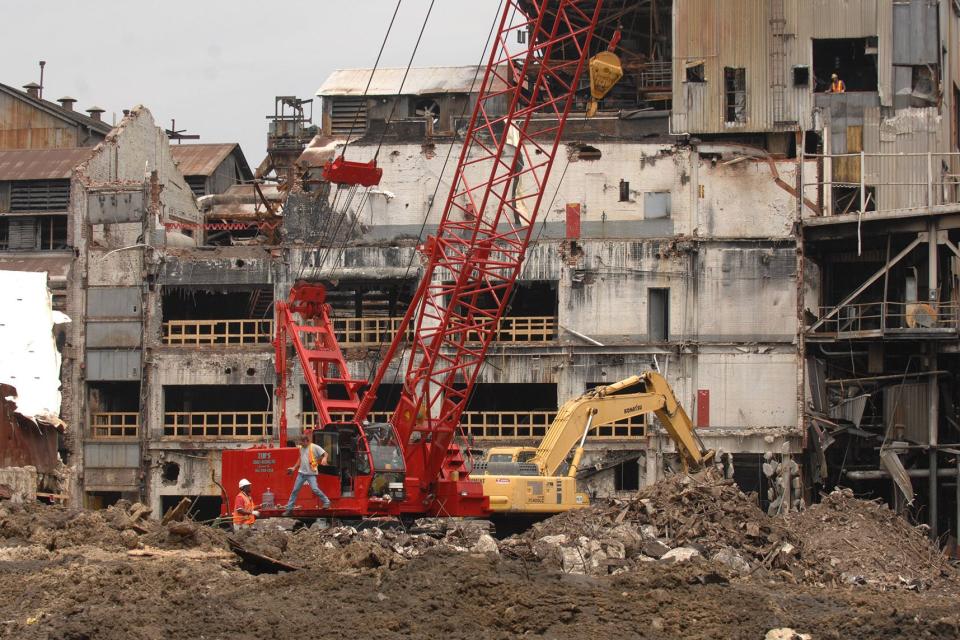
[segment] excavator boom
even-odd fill
[[[666,380],[658,373],[650,371],[592,390],[564,404],[529,462],[500,462],[488,456],[484,474],[479,474],[493,510],[532,514],[553,513],[586,506],[589,502],[586,495],[576,490],[576,472],[583,454],[584,442],[592,429],[640,414],[654,413],[675,443],[685,471],[708,464],[714,454],[703,446],[689,417],[677,400]],[[498,459],[510,458],[508,448],[497,448]],[[568,470],[564,472],[563,467],[572,449],[574,454]]]

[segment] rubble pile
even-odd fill
[[[172,549],[197,547],[208,548],[226,548],[226,533],[218,529],[200,525],[182,518],[163,521],[150,518],[152,511],[144,505],[123,500],[102,511],[91,511],[38,504],[7,501],[0,503],[0,546],[37,545],[52,551],[74,547],[91,546],[106,550],[141,549],[145,547]]]
[[[498,545],[490,533],[490,522],[458,519],[424,518],[416,521],[413,527],[405,530],[398,521],[386,521],[377,526],[336,526],[328,528],[313,527],[293,532],[270,530],[269,525],[238,535],[237,540],[246,549],[293,566],[302,567],[323,567],[329,570],[352,573],[381,568],[394,569],[412,559],[430,552],[490,553],[499,554]]]
[[[642,490],[631,500],[609,500],[584,509],[561,514],[536,525],[524,534],[505,540],[500,546],[504,552],[553,564],[564,572],[599,575],[622,573],[643,563],[661,560],[680,562],[700,558],[712,560],[726,566],[735,575],[748,575],[758,570],[773,571],[788,569],[796,564],[799,546],[795,537],[782,520],[770,518],[731,481],[711,471],[693,476],[675,476]]]
[[[942,578],[956,577],[956,572],[926,536],[926,526],[914,527],[881,502],[856,499],[850,489],[838,489],[823,497],[822,501],[801,512],[788,515],[787,522],[800,541],[805,562],[817,570],[823,581],[851,584],[870,584],[880,588],[901,587],[917,590],[927,588]]]

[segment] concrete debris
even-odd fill
[[[700,552],[695,549],[688,547],[677,547],[669,551],[662,556],[661,560],[670,560],[674,562],[684,562],[696,557],[701,557]]]
[[[798,633],[794,629],[787,627],[782,627],[780,628],[772,629],[766,633],[764,640],[812,640],[812,636],[810,634]]]
[[[500,541],[501,554],[537,561],[567,572],[603,575],[639,570],[648,563],[711,563],[725,577],[763,576],[795,583],[844,585],[863,584],[885,589],[924,589],[945,578],[956,579],[956,572],[922,533],[879,504],[857,500],[848,492],[836,492],[808,510],[785,517],[768,515],[756,505],[756,500],[711,470],[695,476],[676,476],[641,490],[633,500],[606,500],[585,509],[568,512],[538,523],[525,533]]]

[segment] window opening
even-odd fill
[[[746,74],[744,68],[738,68],[726,67],[724,71],[726,102],[726,116],[725,121],[728,123],[746,123]]]
[[[814,91],[819,92],[828,92],[831,87],[831,76],[836,73],[839,79],[844,83],[846,91],[877,91],[878,81],[876,54],[868,53],[871,49],[867,38],[841,38],[837,39],[813,39],[813,57]]]
[[[649,340],[652,342],[665,342],[669,340],[669,288],[650,288],[648,291],[648,328]]]

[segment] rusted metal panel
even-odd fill
[[[810,127],[810,92],[808,86],[794,86],[792,82],[793,66],[811,66],[811,50],[802,33],[805,27],[796,0],[677,0],[674,5],[673,91],[675,96],[671,118],[671,129],[673,133],[746,132],[793,130],[798,126]],[[726,107],[727,93],[724,78],[725,68],[744,69],[746,84],[746,122],[728,122]],[[704,64],[705,82],[686,82],[687,66]]]
[[[10,385],[0,384],[0,467],[13,467],[34,466],[39,473],[49,473],[55,470],[59,463],[57,452],[58,432],[56,428],[42,423],[35,424],[16,415],[14,402],[5,399],[16,394],[16,389]]]
[[[0,150],[0,181],[67,179],[70,178],[72,170],[91,156],[93,150],[89,148],[77,148],[75,149],[34,149]]]
[[[0,149],[27,149],[92,147],[102,140],[112,127],[107,123],[93,120],[80,112],[67,110],[54,103],[30,97],[24,92],[0,83]]]
[[[178,165],[181,172],[184,176],[210,176],[214,174],[223,162],[227,160],[235,151],[239,152],[239,145],[235,143],[227,144],[186,144],[174,145],[170,147],[172,158]]]

